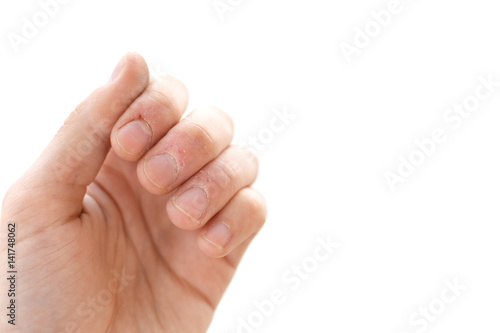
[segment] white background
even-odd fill
[[[340,48],[340,42],[353,43],[356,27],[362,28],[373,19],[369,13],[387,8],[389,1],[329,1],[243,0],[221,19],[211,1],[122,1],[70,0],[40,31],[16,52],[6,36],[9,32],[21,34],[22,17],[31,18],[41,7],[34,0],[0,2],[1,49],[0,54],[0,133],[1,169],[0,196],[23,173],[52,137],[74,106],[108,78],[116,62],[126,50],[141,52],[153,71],[169,72],[185,82],[190,92],[190,109],[205,104],[215,104],[234,116],[237,142],[261,133],[273,118],[273,108],[289,108],[297,117],[261,151],[261,173],[256,186],[268,198],[269,214],[267,224],[248,252],[215,317],[210,333],[237,332],[238,318],[247,319],[256,309],[253,302],[267,299],[274,288],[286,292],[286,302],[278,306],[253,332],[418,332],[408,321],[414,312],[439,298],[447,280],[457,280],[468,288],[424,330],[430,332],[492,332],[500,330],[499,208],[500,164],[500,88],[454,131],[442,118],[446,110],[475,92],[480,74],[500,80],[499,4],[490,0],[459,1],[401,0],[402,11],[348,63]],[[392,193],[384,177],[384,171],[396,172],[399,155],[406,157],[416,148],[414,141],[428,138],[436,126],[445,130],[449,138]],[[291,267],[310,257],[317,245],[316,238],[329,236],[341,243],[341,247],[293,292],[282,277]]]

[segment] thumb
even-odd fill
[[[149,81],[148,65],[140,55],[133,53],[128,53],[118,63],[108,83],[94,91],[91,95],[74,110],[49,145],[28,172],[20,181],[26,189],[36,189],[37,196],[45,196],[67,205],[73,203],[71,209],[72,213],[80,213],[87,186],[95,179],[110,149],[110,134],[114,124],[129,106],[145,89]]]

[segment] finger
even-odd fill
[[[238,192],[231,200],[224,209],[211,219],[203,228],[200,232],[198,239],[198,244],[201,250],[207,255],[214,258],[220,258],[226,256],[235,250],[234,255],[228,259],[232,260],[232,264],[236,266],[248,244],[246,241],[253,238],[261,228],[265,222],[267,211],[265,202],[261,194],[252,188],[247,187]],[[239,249],[240,244],[243,248]]]
[[[73,111],[55,137],[28,173],[20,182],[29,182],[28,186],[51,192],[51,198],[57,198],[66,203],[78,203],[80,207],[72,206],[67,208],[79,210],[86,191],[86,187],[93,181],[100,169],[106,157],[110,147],[110,133],[113,125],[128,107],[144,90],[149,80],[148,66],[140,55],[133,53],[128,53],[118,63],[109,82],[95,91]]]
[[[222,153],[214,160],[204,167],[178,189],[167,204],[167,212],[173,224],[182,229],[187,230],[193,230],[201,228],[205,223],[224,207],[233,196],[242,188],[250,185],[255,181],[258,171],[258,165],[257,158],[249,151],[243,148],[236,146],[231,146]]]
[[[133,53],[129,53],[122,58],[113,72],[112,79],[107,84],[93,92],[69,117],[42,157],[42,166],[48,173],[48,178],[62,182],[85,186],[89,185],[97,174],[109,150],[110,134],[112,127],[126,109],[144,90],[149,79],[147,65],[140,55]]]
[[[196,110],[169,131],[156,145],[148,151],[138,164],[138,179],[144,188],[154,194],[165,194],[170,192],[189,178],[202,167],[220,154],[229,144],[232,138],[233,132],[232,120],[224,112],[212,107],[205,107]]]
[[[175,78],[170,76],[163,75],[152,78],[147,88],[132,104],[116,123],[111,134],[111,140],[114,151],[118,156],[125,160],[136,161],[151,147],[155,145],[179,120],[187,107],[188,101],[188,93],[185,85]]]

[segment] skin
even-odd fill
[[[120,60],[109,82],[96,90],[74,110],[50,144],[26,174],[10,188],[3,202],[1,221],[2,233],[0,267],[7,270],[7,231],[9,223],[15,223],[16,315],[16,326],[9,325],[5,316],[8,299],[3,295],[1,332],[206,332],[215,310],[249,244],[265,221],[266,207],[262,196],[249,186],[255,181],[258,169],[256,158],[246,150],[230,145],[234,127],[228,115],[213,107],[199,108],[180,121],[188,102],[186,87],[176,79],[168,76],[150,78],[145,61],[137,54],[129,53]],[[0,285],[3,293],[10,288],[10,283],[3,278]],[[182,196],[188,189],[194,189],[191,197]]]

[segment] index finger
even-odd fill
[[[111,140],[112,146],[116,154],[123,159],[131,161],[137,161],[167,133],[174,125],[178,123],[188,104],[188,93],[186,88],[182,82],[172,76],[164,75],[153,77],[146,89],[129,107],[117,122],[114,127],[111,134]]]

